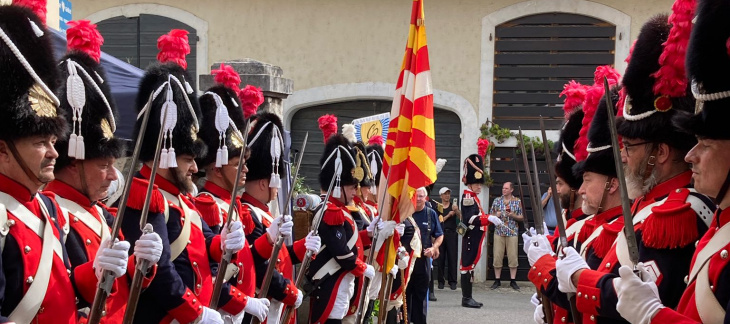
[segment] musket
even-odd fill
[[[335,180],[337,177],[333,176],[330,183],[326,194],[320,208],[315,215],[310,229],[313,233],[314,237],[318,235],[318,228],[327,209],[327,203],[332,193],[334,186]],[[306,273],[311,263],[313,255],[313,251],[307,250],[303,260],[302,260],[299,271],[295,280],[295,286],[299,289],[301,289]],[[288,323],[293,315],[293,306],[286,306],[283,312],[283,321],[280,323]]]
[[[542,209],[541,203],[539,203],[541,195],[538,172],[537,164],[535,154],[535,149],[534,144],[530,143],[533,168],[533,172],[535,191],[535,205],[537,209],[535,215],[535,227],[541,230],[536,232],[539,234],[544,234],[546,235],[550,233],[541,233],[541,231],[544,232],[543,226],[544,220],[543,207]]]
[[[367,293],[371,284],[371,279],[364,276],[363,286],[358,297],[358,308],[356,312],[356,317],[355,324],[361,324],[364,318],[364,313],[367,307],[366,303],[369,302],[368,293]],[[370,249],[368,256],[365,263],[372,265],[373,261],[375,257],[375,246],[377,243],[380,231],[378,229],[376,225],[372,238],[373,245]],[[379,210],[379,216],[382,215],[383,204],[382,203],[378,206]],[[391,171],[389,168],[388,176],[386,178],[386,184],[389,182]],[[384,190],[381,198],[384,200],[387,190]],[[378,221],[382,221],[382,216]],[[385,241],[383,245],[385,247]],[[385,269],[381,269],[381,273],[382,271]]]
[[[230,229],[236,205],[237,205],[237,192],[239,188],[240,176],[245,165],[245,155],[247,148],[250,119],[247,119],[242,134],[243,137],[241,150],[235,178],[231,191],[231,201],[227,213],[228,217],[224,226],[226,229]],[[224,249],[214,283],[213,290],[209,306],[212,309],[217,309],[218,304],[225,279],[225,273],[231,261],[233,253],[231,250]],[[231,136],[236,136],[232,132]]]
[[[550,185],[553,195],[557,195],[555,171],[554,170],[554,165],[551,156],[550,149],[547,139],[543,118],[540,115],[540,124],[545,153]],[[561,216],[561,212],[559,204],[553,204],[555,209],[555,213],[557,221],[557,226],[560,242],[563,248],[567,248],[568,244],[565,225]],[[575,293],[566,293],[570,303],[570,310],[575,324],[579,324],[582,323],[582,318],[577,309],[575,297]]]
[[[536,215],[538,207],[532,179],[530,175],[530,169],[521,129],[519,127],[519,142],[528,185],[528,189],[531,197],[531,205],[533,212],[533,219],[535,222],[536,233],[540,234],[544,234],[542,223],[538,224]],[[551,301],[547,298],[543,298],[542,292],[536,286],[536,291],[538,298],[542,301],[543,309],[547,323],[553,323],[553,317]]]
[[[521,180],[520,172],[516,156],[516,153],[513,149],[513,159],[515,166],[515,171],[517,175],[518,186],[519,186],[520,203],[523,204],[525,200],[524,199],[523,190]],[[532,236],[532,234],[529,230],[529,226],[528,222],[527,217],[523,217],[523,224],[526,230],[526,232],[528,236]]]
[[[119,209],[112,226],[111,235],[109,243],[109,249],[113,246],[114,241],[118,238],[124,216],[134,174],[134,169],[138,162],[141,150],[141,144],[144,137],[150,114],[151,109],[148,108],[144,113],[139,133],[136,140],[129,171],[125,178],[124,187],[119,202]],[[98,285],[90,311],[88,319],[88,324],[95,324],[99,323],[104,312],[106,300],[111,293],[112,288],[115,278],[111,271],[104,271],[99,281]]]
[[[630,200],[628,196],[627,187],[622,162],[615,119],[614,107],[612,101],[608,81],[604,76],[604,94],[608,112],[608,124],[611,135],[611,144],[620,192],[621,202],[624,220],[624,226],[623,230],[626,237],[627,246],[630,260],[635,270],[639,258],[639,254],[635,231],[633,225],[633,216],[631,212],[629,204]],[[640,272],[635,271],[640,277]]]
[[[258,295],[259,298],[265,298],[267,296],[276,266],[278,257],[281,249],[284,244],[284,235],[279,234],[273,247],[263,279]],[[299,155],[297,159],[295,172],[292,183],[292,185],[297,178],[308,139],[308,131],[305,135]],[[287,215],[288,214],[294,189],[293,185],[289,189],[286,197],[283,215]],[[252,315],[251,323],[258,324],[262,322],[256,317]],[[278,224],[273,224],[270,226],[278,226]]]
[[[163,115],[156,145],[156,150],[152,165],[144,203],[141,213],[141,217],[140,224],[143,235],[154,232],[151,224],[147,224],[147,220],[150,207],[151,196],[154,188],[154,184],[160,161],[161,150],[165,125],[167,118],[167,107],[160,113]],[[129,324],[133,323],[142,287],[142,282],[150,265],[148,260],[141,260],[137,259],[134,276],[130,285],[130,290],[126,310],[123,319],[123,324]],[[120,206],[120,213],[123,209],[126,204]],[[134,150],[141,150],[141,145]],[[152,109],[148,106],[148,111]],[[144,130],[141,128],[140,133]]]

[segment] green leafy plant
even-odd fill
[[[313,192],[305,183],[305,177],[301,176],[302,175],[297,175],[297,177],[294,182],[293,189],[293,196],[296,196],[295,197],[299,194],[309,194]],[[292,171],[291,169],[292,175],[295,171],[294,167],[292,164]]]
[[[497,143],[502,143],[515,135],[507,128],[503,128],[497,124],[489,120],[487,120],[480,128],[481,134],[480,138],[491,138],[497,141]],[[491,149],[492,144],[489,148]]]

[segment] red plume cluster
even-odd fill
[[[334,115],[327,114],[318,118],[319,127],[323,134],[325,144],[329,138],[334,134],[336,134],[338,130],[337,121],[337,117]]]
[[[97,26],[88,20],[81,20],[77,21],[70,21],[67,23],[69,27],[66,33],[67,39],[67,47],[69,51],[80,51],[86,53],[98,63],[99,63],[101,54],[101,45],[103,44],[104,40],[102,36],[97,29]]]
[[[236,72],[232,66],[224,64],[220,64],[220,69],[215,69],[210,72],[214,75],[214,81],[218,84],[220,84],[238,93],[240,91],[239,88],[241,81],[239,74]]]
[[[583,104],[584,117],[582,121],[582,127],[579,133],[579,137],[574,146],[574,154],[577,161],[583,161],[588,155],[587,149],[588,145],[588,131],[592,120],[597,110],[601,99],[604,93],[604,76],[608,79],[609,86],[615,86],[618,82],[620,78],[620,74],[610,66],[598,66],[594,74],[594,85],[589,88],[586,92],[585,100]]]
[[[565,84],[563,90],[559,96],[565,96],[565,99],[563,108],[565,115],[566,120],[576,109],[576,108],[583,104],[588,86],[583,85],[573,80],[572,80],[567,84]]]
[[[173,29],[167,34],[160,36],[157,41],[157,49],[160,51],[157,56],[158,61],[162,63],[173,62],[179,65],[184,69],[187,69],[186,55],[190,53],[191,49],[188,40],[188,31],[179,29]]]
[[[13,5],[25,7],[29,9],[35,13],[41,20],[44,24],[46,23],[47,9],[47,0],[12,0]]]
[[[696,5],[696,0],[676,0],[672,6],[673,13],[669,16],[668,21],[672,26],[667,40],[664,44],[663,51],[659,59],[660,66],[659,70],[652,75],[656,80],[653,89],[655,95],[664,95],[672,97],[681,97],[685,96],[688,83],[685,67],[685,60],[687,48],[692,28],[692,20],[694,16]]]
[[[368,141],[368,144],[371,145],[380,145],[382,146],[384,144],[384,140],[382,136],[380,135],[375,135],[371,137],[370,137]]]
[[[246,86],[237,93],[242,104],[242,108],[244,113],[244,117],[247,118],[255,114],[258,108],[264,101],[264,97],[263,93],[260,88],[255,87],[251,85]]]
[[[483,157],[486,157],[487,152],[490,144],[489,140],[480,138],[477,142],[478,154]]]

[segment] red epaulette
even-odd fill
[[[255,224],[252,217],[251,212],[248,205],[244,204],[242,204],[242,206],[239,210],[240,214],[239,217],[241,222],[244,229],[245,234],[248,235],[252,234],[255,227]]]
[[[127,207],[137,210],[142,210],[145,200],[147,189],[149,182],[147,179],[133,178],[127,202]],[[156,213],[160,213],[164,212],[164,199],[157,186],[158,185],[153,185],[152,195],[150,201],[150,212]]]
[[[608,224],[603,224],[603,231],[595,239],[592,243],[593,250],[595,255],[600,258],[604,258],[611,248],[619,233],[623,228],[624,223],[623,221],[623,217],[619,217],[615,222]]]
[[[697,226],[697,213],[692,209],[691,204],[686,201],[690,194],[689,190],[685,188],[672,191],[663,204],[651,208],[652,214],[643,222],[642,231],[642,240],[647,247],[659,249],[667,249],[683,247],[693,243],[698,239],[699,233]]]
[[[345,218],[342,209],[332,204],[328,204],[324,215],[322,220],[327,224],[331,226],[338,226],[344,224]]]
[[[582,243],[586,241],[591,235],[595,229],[595,219],[590,219],[583,223],[580,233],[579,231],[578,242]]]
[[[200,213],[204,221],[210,226],[215,226],[220,225],[220,209],[216,201],[209,195],[205,194],[201,194],[193,199],[193,203]]]

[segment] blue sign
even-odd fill
[[[72,4],[70,0],[59,0],[59,29],[64,32],[68,29],[67,23],[72,20]]]

